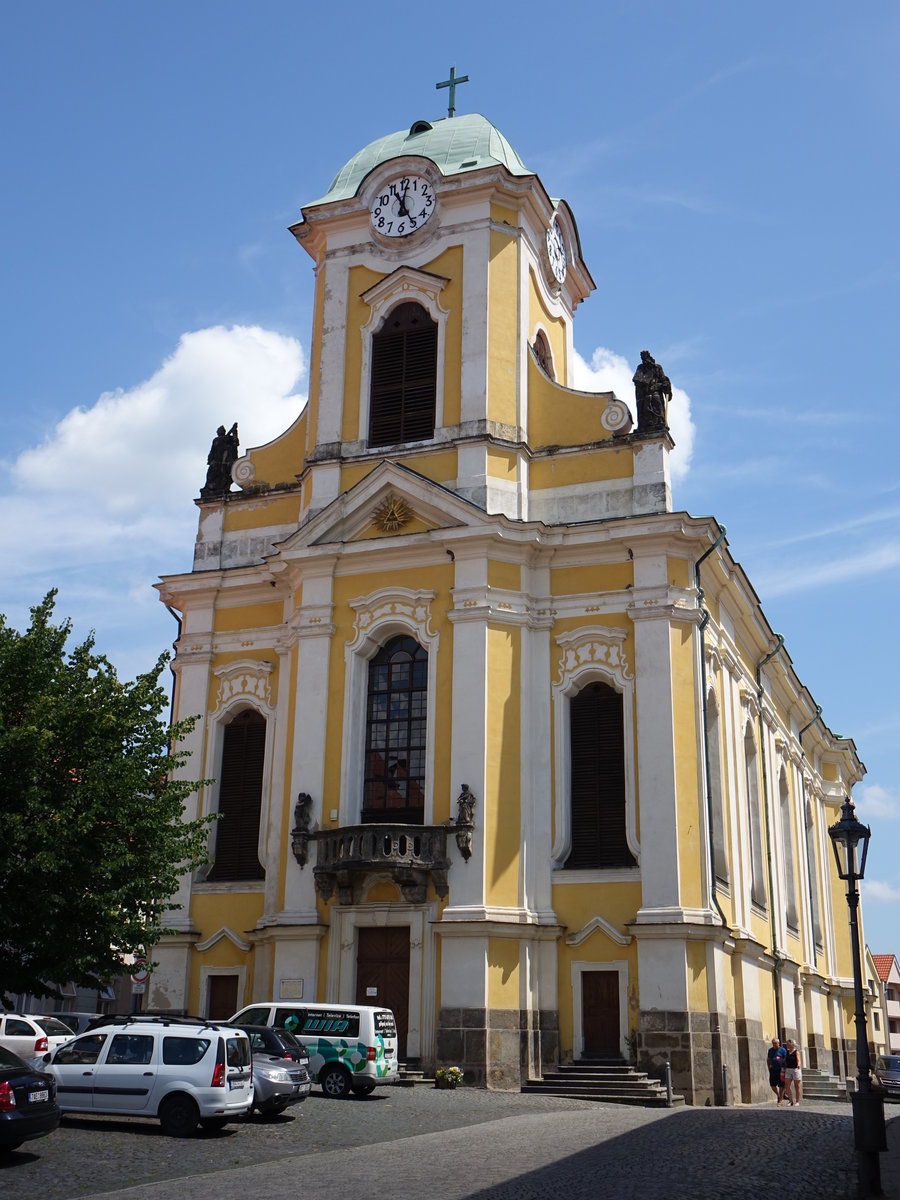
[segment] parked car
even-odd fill
[[[92,1012],[66,1012],[58,1011],[46,1014],[50,1017],[59,1021],[68,1027],[74,1035],[80,1034],[86,1031],[91,1023],[101,1023],[109,1019],[108,1015]]]
[[[0,1153],[10,1153],[26,1142],[49,1134],[57,1128],[60,1118],[60,1110],[56,1101],[56,1083],[51,1075],[34,1069],[10,1050],[0,1047]]]
[[[900,1055],[879,1055],[876,1061],[874,1072],[876,1084],[883,1090],[886,1098],[900,1098]]]
[[[165,1133],[177,1137],[189,1137],[199,1125],[217,1129],[248,1114],[254,1102],[250,1042],[244,1031],[226,1024],[179,1019],[135,1017],[115,1019],[74,1039],[48,1057],[48,1069],[56,1079],[59,1106],[63,1111],[158,1117]]]
[[[251,1048],[253,1067],[254,1107],[264,1117],[277,1116],[290,1106],[304,1101],[311,1090],[308,1051],[287,1030],[260,1026],[240,1026],[248,1036]]]
[[[238,1026],[262,1025],[287,1028],[309,1051],[311,1073],[326,1095],[333,1098],[345,1098],[352,1092],[356,1095],[368,1095],[378,1085],[395,1083],[399,1077],[396,1022],[392,1010],[365,1006],[266,1001],[242,1008],[229,1022]]]
[[[54,1051],[74,1036],[73,1030],[53,1017],[25,1015],[14,1013],[1,1013],[0,1018],[0,1046],[12,1052],[36,1070],[44,1070],[44,1056]]]

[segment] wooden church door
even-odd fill
[[[617,1056],[621,1054],[620,1036],[619,975],[614,971],[588,971],[581,974],[582,994],[583,1057],[598,1057]]]
[[[406,1059],[409,1012],[409,980],[410,928],[406,926],[372,928],[361,926],[358,930],[357,976],[356,1004],[385,1007],[392,1010],[396,1019],[398,1035],[398,1057],[401,1062]]]

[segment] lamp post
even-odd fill
[[[829,828],[839,878],[846,880],[854,980],[856,1036],[857,1090],[852,1096],[855,1148],[858,1153],[859,1196],[881,1195],[879,1152],[887,1150],[884,1118],[883,1097],[871,1087],[866,1018],[863,995],[861,955],[858,922],[859,893],[856,881],[863,879],[871,829],[858,821],[852,801],[847,796],[841,808],[841,819]]]

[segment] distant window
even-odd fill
[[[725,883],[729,881],[729,874],[725,827],[725,815],[722,782],[722,770],[720,736],[720,716],[718,706],[714,692],[709,691],[707,713],[709,753],[709,772],[710,804],[712,815],[712,829],[715,854],[715,871],[717,879]]]
[[[760,801],[758,758],[756,744],[749,724],[744,738],[747,797],[750,835],[751,880],[751,901],[759,907],[766,908],[766,891],[764,870],[762,813]]]
[[[782,835],[784,858],[784,872],[786,903],[786,918],[788,927],[794,930],[798,928],[799,918],[796,897],[794,853],[790,807],[790,795],[786,772],[782,767],[779,777],[779,794],[782,828]]]
[[[428,666],[427,652],[411,636],[399,636],[390,641],[369,663],[364,787],[362,822],[395,821],[422,825],[424,818],[426,729]]]
[[[437,326],[423,307],[415,302],[406,302],[392,310],[379,331],[373,335],[370,407],[369,446],[379,446],[430,439],[434,435],[437,361]]]
[[[553,367],[551,352],[546,337],[542,331],[538,331],[535,336],[533,346],[533,350],[539,364],[543,370],[551,379],[555,378]]]
[[[259,861],[258,851],[266,734],[266,720],[254,709],[246,709],[237,714],[224,730],[221,764],[219,775],[219,819],[216,824],[214,862],[207,878],[211,881],[255,880],[264,878],[264,871]]]
[[[611,686],[600,681],[590,683],[570,700],[571,824],[571,851],[565,863],[565,869],[594,869],[631,867],[636,863],[627,843],[626,831],[625,757],[623,696]]]

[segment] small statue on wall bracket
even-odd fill
[[[672,397],[672,389],[671,384],[663,369],[655,360],[648,350],[642,350],[640,363],[633,377],[637,414],[637,433],[652,433],[668,431],[667,412],[668,404]]]
[[[292,851],[297,862],[301,869],[305,866],[308,860],[308,846],[310,838],[310,827],[312,804],[312,798],[308,793],[299,792],[294,812],[294,820],[295,824],[291,834],[291,841]]]
[[[456,831],[455,835],[458,848],[464,860],[468,861],[472,853],[472,832],[474,828],[474,810],[476,802],[476,798],[466,783],[463,783],[461,792],[457,800],[458,811],[456,821]]]
[[[207,461],[208,465],[206,481],[200,493],[201,500],[213,499],[225,495],[230,490],[232,481],[232,468],[238,457],[239,447],[238,426],[236,421],[227,433],[224,425],[220,425],[213,440]]]

